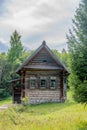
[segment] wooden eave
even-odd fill
[[[21,79],[19,77],[18,79],[14,79],[9,81],[9,83],[18,82],[16,81],[21,81]]]
[[[60,70],[61,69],[62,70],[64,68],[57,66],[52,66],[48,65],[50,66],[45,65],[41,66],[43,65],[31,65],[27,66],[24,66],[25,69],[33,69],[46,70]]]

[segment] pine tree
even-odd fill
[[[9,74],[10,72],[9,76],[10,75],[12,79],[16,78],[17,75],[16,75],[15,71],[17,68],[21,63],[21,58],[23,55],[24,51],[21,41],[21,37],[16,30],[15,30],[12,35],[10,39],[10,48],[8,52],[8,61],[10,65],[10,69]]]
[[[22,54],[23,52],[23,47],[21,41],[21,37],[17,32],[16,30],[15,30],[11,37],[10,42],[10,48],[8,52],[8,59],[12,64],[18,57],[19,59]]]
[[[75,99],[79,102],[87,102],[87,92],[86,94],[87,88],[87,83],[86,85],[87,81],[87,0],[82,0],[80,4],[79,5],[78,10],[77,8],[76,13],[74,19],[72,20],[73,24],[73,26],[72,30],[69,30],[69,35],[67,36],[68,40],[68,45],[70,56],[70,60],[69,65],[71,69],[71,74],[69,78],[69,85],[73,87],[74,89],[74,95]],[[83,89],[84,87],[85,85],[85,89]]]

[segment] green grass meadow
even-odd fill
[[[21,105],[16,105],[12,106],[9,108],[5,110],[1,110],[0,113],[0,130],[87,130],[87,106],[82,105],[84,104],[79,104],[73,101],[71,94],[71,92],[68,93],[68,98],[66,102],[64,103],[49,103],[37,105],[33,105],[25,106],[25,107]],[[10,101],[8,100],[7,102],[10,102],[12,100],[10,98]]]

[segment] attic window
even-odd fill
[[[43,62],[47,62],[47,60],[43,60]]]

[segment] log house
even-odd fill
[[[20,103],[22,98],[28,97],[30,105],[31,104],[37,104],[47,102],[64,102],[66,99],[66,93],[67,89],[66,84],[66,78],[69,73],[68,69],[65,66],[55,54],[51,51],[49,47],[47,46],[45,41],[43,41],[42,45],[18,68],[16,72],[16,73],[20,75],[20,80],[21,86],[17,91],[16,87],[17,86],[13,87],[13,103],[18,102],[16,103]],[[12,80],[13,84],[17,81],[17,80]],[[19,91],[19,95],[17,94]],[[18,82],[19,80],[18,78]]]

